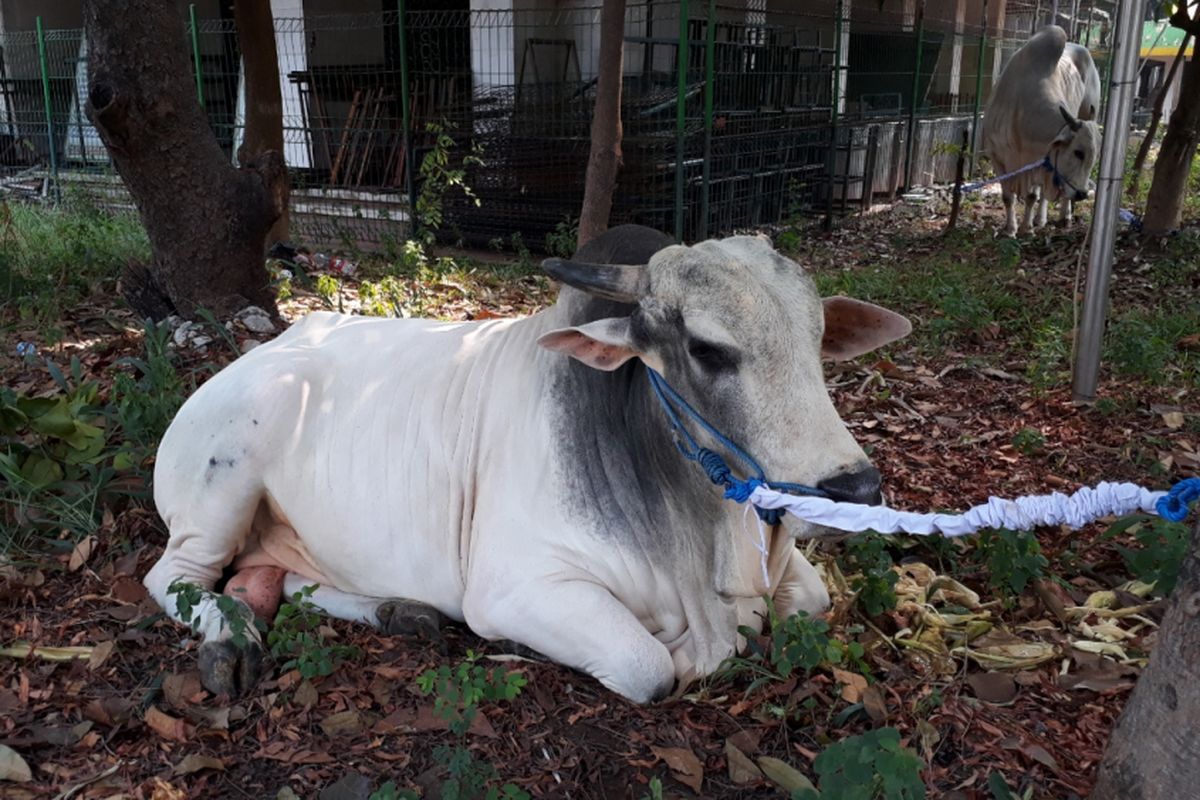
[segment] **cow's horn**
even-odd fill
[[[1069,112],[1067,108],[1060,104],[1059,107],[1060,112],[1069,127],[1070,127],[1072,131],[1077,131],[1082,127],[1082,122]]]
[[[624,303],[635,303],[645,294],[647,274],[643,266],[635,265],[597,264],[553,258],[543,260],[542,269],[552,277],[591,295]]]

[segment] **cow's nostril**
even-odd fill
[[[821,482],[816,486],[835,501],[874,505],[878,505],[882,502],[881,487],[881,476],[878,470],[869,466],[859,470],[843,472]]]

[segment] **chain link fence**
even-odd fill
[[[951,180],[963,133],[973,151],[990,88],[1008,59],[1036,28],[1054,18],[1092,50],[1104,75],[1113,2],[895,2],[818,0],[782,5],[750,0],[736,6],[701,0],[631,3],[626,10],[622,96],[623,162],[611,220],[647,224],[691,240],[808,215],[837,215],[868,206],[875,197]],[[409,234],[411,210],[423,187],[422,162],[432,153],[444,156],[444,169],[463,169],[470,196],[452,187],[441,196],[446,236],[480,244],[519,237],[532,246],[577,215],[583,194],[599,48],[599,6],[419,11],[400,2],[391,11],[275,19],[275,37],[283,102],[284,150],[292,175],[292,237],[305,242],[364,246],[399,241]],[[100,139],[85,116],[87,49],[82,29],[0,32],[0,189],[7,194],[55,200],[82,191],[113,205],[130,205]],[[244,125],[245,90],[238,39],[232,19],[198,19],[194,7],[184,25],[197,94],[220,146],[234,164]]]

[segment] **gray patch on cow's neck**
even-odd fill
[[[573,359],[555,360],[550,385],[555,434],[560,454],[560,472],[570,516],[603,538],[633,544],[647,551],[661,553],[700,552],[707,563],[711,563],[712,539],[725,501],[699,465],[685,459],[676,448],[667,419],[649,385],[645,366],[635,358],[611,373],[592,369]],[[591,297],[565,287],[559,302],[565,306],[567,322],[572,326],[609,317],[629,316],[634,307]]]

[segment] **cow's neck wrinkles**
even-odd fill
[[[644,366],[635,359],[613,372],[599,371],[552,353],[550,397],[555,435],[562,444],[559,470],[571,516],[605,542],[643,555],[658,576],[689,584],[683,595],[708,597],[722,606],[715,593],[758,596],[737,573],[746,568],[744,548],[757,529],[753,516],[744,520],[743,507],[724,499],[698,466],[684,458],[675,446],[668,423],[647,380]],[[576,325],[602,318],[627,315],[631,308],[566,289],[550,315],[558,325]],[[685,609],[691,624],[694,616],[710,617],[715,609]]]

